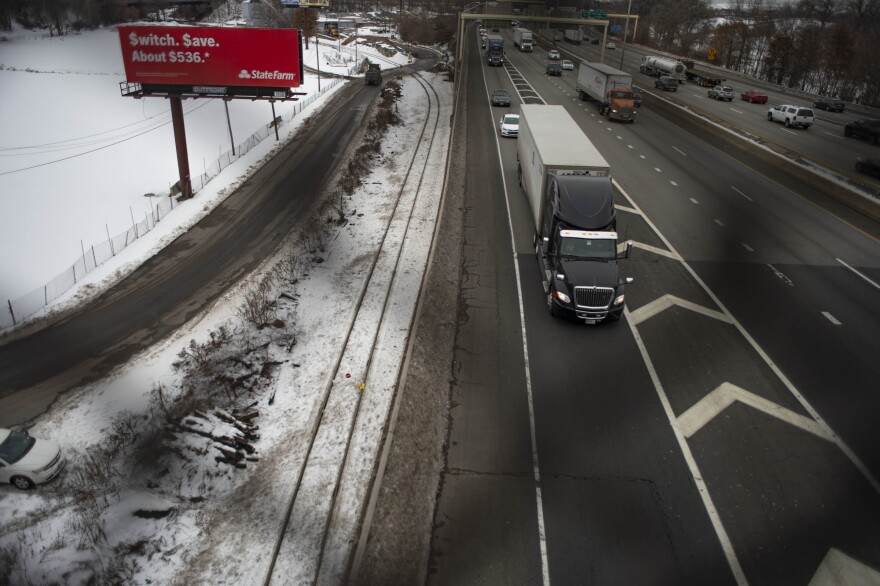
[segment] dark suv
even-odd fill
[[[679,85],[678,80],[672,77],[668,76],[662,76],[655,80],[655,88],[660,89],[663,91],[671,91],[676,92]]]
[[[859,119],[846,124],[844,128],[844,135],[847,137],[853,137],[864,138],[871,144],[875,145],[880,144],[880,120],[870,119]]]
[[[842,100],[830,98],[824,98],[813,102],[813,108],[834,112],[843,112],[845,109],[845,104]]]
[[[548,63],[546,69],[546,74],[550,76],[562,76],[562,69],[559,63]]]

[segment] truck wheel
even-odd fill
[[[784,122],[784,124],[786,128],[791,128],[790,119],[786,118]]]
[[[522,172],[521,165],[518,164],[517,171],[517,177],[519,186],[522,187]]]

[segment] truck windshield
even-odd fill
[[[632,95],[631,93],[623,91],[614,91],[611,93],[611,97],[615,99],[631,99]]]
[[[562,256],[572,259],[612,259],[616,258],[616,249],[615,240],[606,238],[598,239],[575,237],[563,237],[560,242],[559,251]]]

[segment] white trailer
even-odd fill
[[[517,144],[517,152],[519,164],[519,179],[530,203],[534,218],[536,230],[541,235],[542,211],[541,199],[546,189],[548,178],[552,175],[562,176],[579,175],[610,178],[610,166],[562,105],[521,104],[520,109],[519,132]],[[584,228],[596,229],[597,225]]]
[[[686,66],[680,62],[670,58],[654,56],[645,56],[641,58],[640,67],[640,72],[651,76],[658,77],[665,75],[675,78],[679,83],[683,83],[686,78]]]
[[[598,102],[600,111],[614,119],[634,122],[636,113],[635,106],[635,95],[632,89],[632,79],[631,75],[607,65],[599,63],[582,62],[579,68],[576,89],[581,100],[589,99]]]
[[[514,28],[513,37],[514,45],[518,47],[520,51],[527,52],[531,52],[533,49],[533,32],[526,28],[516,27],[518,28]]]
[[[583,40],[584,32],[580,29],[566,29],[564,32],[564,39],[568,42],[575,44],[580,44]]]

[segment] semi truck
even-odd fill
[[[518,47],[521,52],[531,52],[533,49],[533,32],[526,28],[518,27],[514,29],[513,38],[514,45]]]
[[[564,39],[568,42],[574,44],[579,44],[582,42],[584,33],[581,29],[566,29],[564,32]]]
[[[488,34],[486,41],[486,55],[488,64],[494,66],[502,66],[504,54],[503,47],[503,38],[498,34]]]
[[[519,133],[517,148],[518,180],[528,200],[534,219],[534,242],[548,311],[553,316],[573,319],[589,324],[618,320],[623,312],[626,286],[633,278],[620,279],[618,261],[631,256],[632,242],[627,243],[622,254],[618,250],[610,166],[562,105],[522,104],[520,108]]]
[[[670,58],[654,56],[645,56],[641,58],[640,67],[640,72],[651,76],[658,77],[662,75],[670,76],[681,83],[685,81],[686,77],[685,73],[686,67],[680,62]]]
[[[726,78],[721,77],[718,75],[708,71],[697,68],[692,60],[682,60],[681,62],[685,67],[685,73],[687,80],[692,81],[703,87],[714,87],[725,82]]]
[[[586,62],[580,64],[576,88],[581,100],[592,100],[597,102],[602,115],[608,116],[610,120],[617,120],[634,122],[636,115],[636,95],[632,87],[632,79],[631,75],[607,65],[599,63]]]

